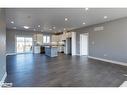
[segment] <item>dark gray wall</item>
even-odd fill
[[[0,81],[6,72],[6,30],[5,17],[5,10],[4,9],[0,9]]]
[[[98,57],[98,58],[102,58],[110,60],[118,61],[123,62],[127,62],[127,18],[123,18],[121,19],[120,19],[108,22],[101,24],[95,25],[88,27],[75,30],[76,32],[76,53],[79,54],[80,52],[80,34],[83,33],[89,32],[89,56]],[[104,30],[100,31],[94,31],[94,28],[98,26],[104,26]],[[94,41],[94,45],[93,43]]]

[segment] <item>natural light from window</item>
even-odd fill
[[[43,43],[50,43],[50,36],[43,36]]]

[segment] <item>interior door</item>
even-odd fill
[[[88,55],[88,34],[86,32],[85,34],[81,34],[80,37],[80,55]]]

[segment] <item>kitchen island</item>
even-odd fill
[[[45,55],[49,56],[50,57],[54,57],[58,56],[58,52],[57,49],[58,51],[57,46],[46,46],[45,49]]]

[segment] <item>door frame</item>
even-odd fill
[[[87,36],[87,55],[84,56],[88,56],[89,54],[89,33],[83,33],[81,34],[80,35],[80,56],[82,56],[82,50],[81,52],[82,48],[82,36],[85,35]]]
[[[33,41],[34,41],[32,36],[24,36],[16,35],[15,38],[15,53],[18,54],[29,54],[26,52],[17,53],[17,37],[21,37],[28,38],[26,37],[31,38],[32,38],[32,47],[34,46]],[[33,48],[32,48],[32,52],[28,52],[30,53],[33,53]]]
[[[69,37],[66,39],[67,41],[66,40],[67,44],[66,50],[67,48],[67,54],[73,55],[72,54],[72,37]]]

